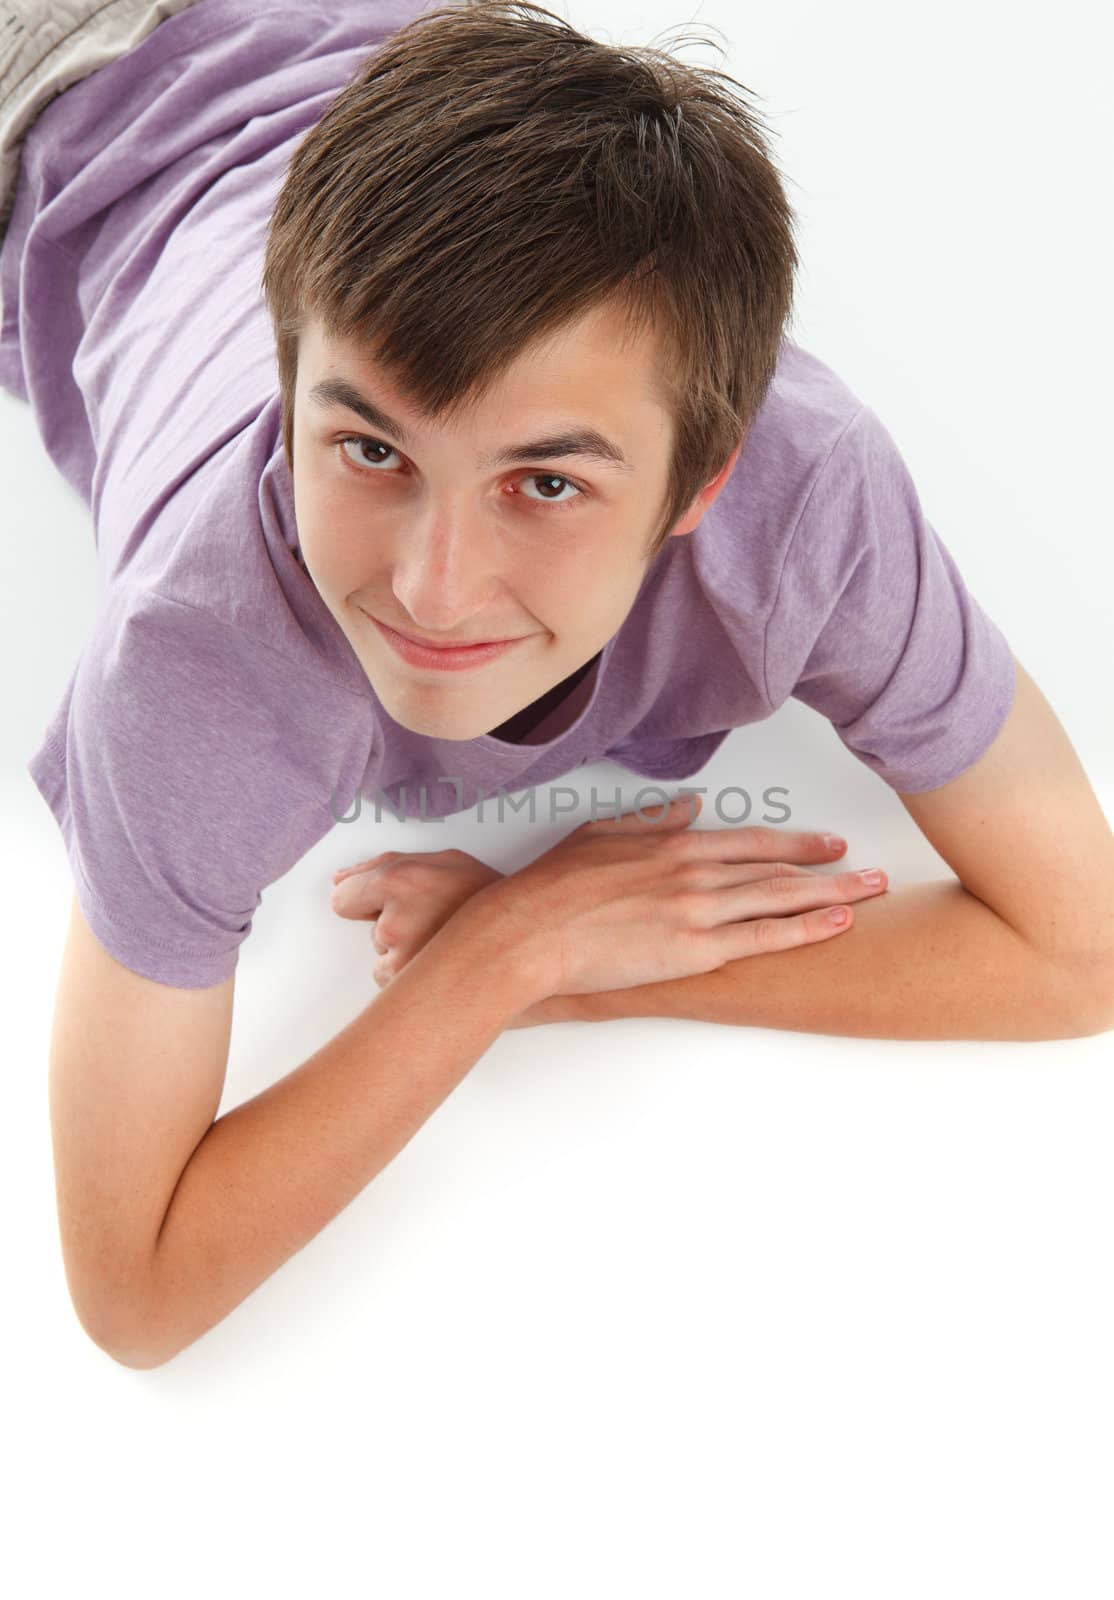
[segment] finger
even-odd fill
[[[687,837],[691,842],[691,852],[699,859],[710,858],[724,862],[763,861],[808,862],[834,860],[846,847],[845,841],[837,840],[837,848],[831,848],[827,842],[832,836],[808,831],[790,831],[758,825],[748,825],[718,829],[690,830]]]
[[[704,946],[721,966],[732,960],[814,944],[839,935],[855,927],[855,912],[851,906],[841,902],[839,906],[818,908],[792,916],[759,917],[694,932],[699,947]],[[845,921],[836,921],[831,914],[835,911],[846,911]]]
[[[863,900],[886,892],[888,880],[884,871],[878,884],[867,883],[861,873],[842,873],[829,876],[806,873],[758,879],[744,885],[710,889],[703,898],[705,903],[697,913],[696,926],[710,928],[743,920],[753,921],[780,916],[795,920],[817,905],[822,910],[856,900]]]
[[[589,822],[584,826],[616,831],[651,827],[661,830],[684,827],[700,813],[702,801],[698,793],[676,796],[672,801],[645,806],[609,817],[602,817]]]
[[[392,956],[377,961],[373,968],[373,978],[379,988],[383,988],[397,975],[398,963]]]
[[[374,920],[382,911],[388,896],[387,885],[383,874],[373,871],[344,879],[334,885],[331,895],[331,908],[338,916],[358,920]]]
[[[352,875],[363,873],[399,860],[413,860],[420,859],[427,862],[441,862],[451,857],[461,856],[466,853],[449,848],[431,852],[415,851],[408,852],[386,851],[375,857],[334,871],[333,876],[334,883]]]
[[[738,887],[777,877],[798,877],[815,880],[825,877],[804,866],[780,860],[772,862],[748,861],[740,863],[691,859],[678,867],[676,883],[679,888],[701,892]]]
[[[379,865],[398,858],[400,852],[388,851],[369,859],[353,865],[336,870],[332,876],[335,883],[354,874],[366,872]]]

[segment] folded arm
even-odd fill
[[[660,1016],[817,1033],[876,1038],[1028,1040],[1064,1038],[1100,1031],[1103,1019],[1085,1003],[1076,974],[1037,951],[990,908],[953,879],[902,887],[853,906],[854,925],[834,940],[731,962],[712,972],[673,981],[546,1002],[564,1007],[564,1018],[597,1021],[630,1016]]]
[[[646,1014],[852,1036],[909,1039],[1034,1040],[1092,1035],[1114,1028],[1114,836],[1064,729],[1033,680],[1017,662],[1015,702],[998,737],[982,758],[957,779],[934,790],[899,798],[956,877],[901,887],[853,907],[854,926],[825,943],[731,962],[716,971],[680,980],[550,1002],[562,1006],[561,1017],[593,1021]]]

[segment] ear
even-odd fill
[[[746,438],[746,431],[720,471],[700,492],[674,528],[670,531],[670,537],[688,534],[696,528],[727,482],[735,465]]]

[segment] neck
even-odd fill
[[[513,743],[520,742],[571,693],[599,658],[600,651],[591,659],[536,700],[513,715],[502,724],[490,731],[492,736]]]

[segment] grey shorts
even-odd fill
[[[160,23],[198,0],[0,0],[0,241],[5,233],[14,202],[22,143],[37,115],[62,91],[134,47]]]

